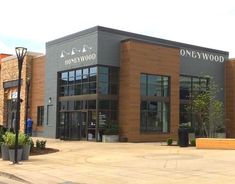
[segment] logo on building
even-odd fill
[[[223,63],[225,60],[224,56],[219,55],[217,54],[205,52],[198,51],[186,49],[180,49],[180,55],[184,57],[188,57],[190,58],[197,59],[205,61],[210,61],[214,62]]]
[[[70,50],[67,50],[65,49],[61,51],[60,56],[61,59],[64,59],[64,64],[67,65],[74,63],[76,63],[88,61],[95,60],[96,58],[96,53],[94,52],[92,47],[88,45],[85,44],[80,47],[74,47]]]

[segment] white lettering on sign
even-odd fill
[[[70,51],[66,50],[62,50],[60,54],[60,58],[64,59],[64,63],[65,65],[69,65],[73,63],[77,63],[82,62],[91,61],[96,59],[97,55],[96,53],[92,51],[92,47],[89,46],[85,44],[82,47],[78,48],[73,47]]]
[[[216,62],[223,63],[225,60],[224,56],[219,55],[210,53],[196,51],[192,50],[184,49],[180,49],[180,55],[184,57],[190,57],[196,59],[200,59],[206,61],[211,61]]]
[[[93,54],[85,55],[84,55],[76,57],[69,59],[67,59],[64,61],[65,65],[69,65],[69,64],[82,62],[86,61],[95,60],[96,58],[96,53],[91,53]]]

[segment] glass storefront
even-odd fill
[[[69,71],[65,71],[58,73],[59,89],[59,124],[57,130],[58,137],[62,139],[69,140],[80,140],[101,141],[103,132],[111,124],[117,124],[118,102],[118,91],[119,69],[115,67],[97,66],[93,66],[85,68],[80,68],[73,70]]]

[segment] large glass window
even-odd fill
[[[100,141],[104,130],[112,124],[117,124],[118,114],[118,103],[117,99],[119,78],[119,70],[117,67],[97,66],[93,66],[89,67],[85,67],[79,68],[72,70],[65,71],[58,73],[59,105],[59,113],[58,117],[61,117],[59,124],[58,131],[58,137],[62,136],[73,139],[85,138],[88,140],[94,140],[95,138]],[[88,95],[90,94],[98,94],[96,95]],[[83,95],[85,96],[78,96]]]
[[[165,97],[169,96],[169,77],[165,76],[150,75],[142,74],[141,75],[141,80],[140,78],[141,84],[141,96],[152,96]]]
[[[195,127],[196,123],[196,119],[194,114],[189,110],[186,110],[186,107],[188,107],[188,109],[190,109],[189,105],[194,98],[199,94],[202,93],[207,90],[208,86],[209,79],[204,77],[186,76],[182,76],[184,75],[180,76],[180,123],[187,123],[191,124],[192,127],[197,128]]]
[[[117,104],[117,100],[99,100],[99,128],[105,128],[111,124],[113,124],[117,123],[117,108],[118,110]]]
[[[156,75],[141,74],[140,82],[141,88],[141,99],[140,112],[141,110],[140,117],[140,123],[141,131],[144,132],[160,132],[165,133],[169,132],[169,77]]]
[[[99,86],[99,93],[102,94],[114,94],[114,95],[118,94],[118,80],[119,78],[118,73],[118,69],[113,67],[109,67],[100,66],[99,68],[98,66]]]
[[[60,88],[59,95],[62,96],[72,96],[76,95],[95,94],[97,93],[102,94],[111,94],[115,95],[118,94],[118,80],[119,82],[118,68],[114,67],[110,67],[100,66],[98,67],[94,66],[96,67],[85,68],[68,71],[59,73],[59,77],[60,83],[59,90]],[[98,92],[97,90],[97,86],[99,86]],[[96,80],[99,79],[98,81]]]

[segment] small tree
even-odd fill
[[[191,112],[191,111],[196,115],[198,122],[198,126],[199,134],[206,137],[214,137],[215,132],[217,127],[220,126],[224,126],[223,119],[224,118],[223,103],[219,100],[216,98],[216,94],[221,90],[218,87],[210,77],[206,77],[210,79],[208,86],[207,91],[204,91],[194,97],[193,98],[192,103],[188,105],[186,109]]]

